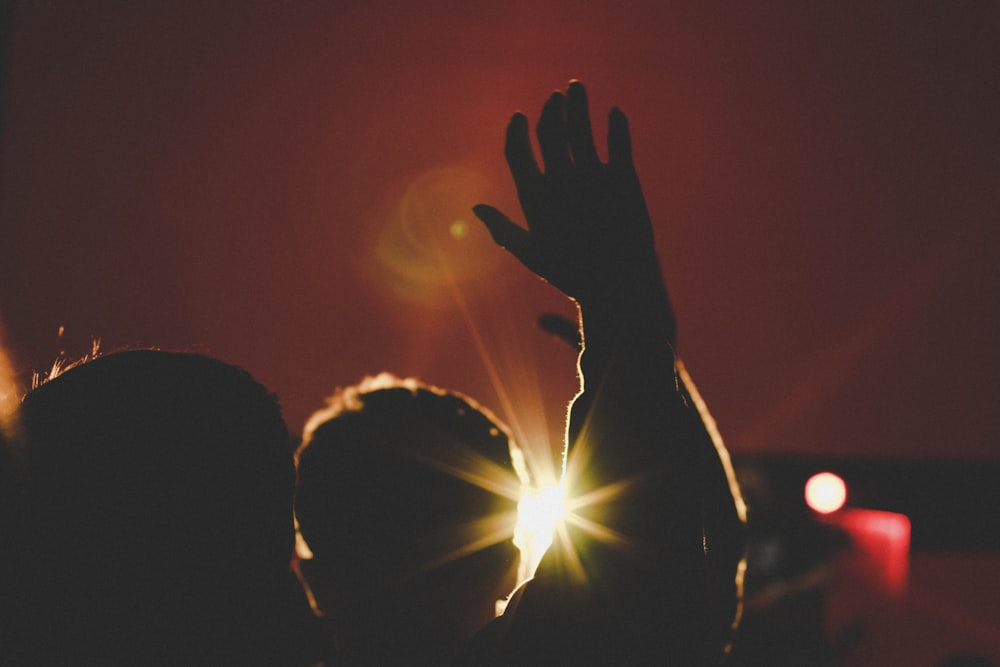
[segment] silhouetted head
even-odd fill
[[[465,396],[383,374],[339,393],[309,421],[298,456],[298,487],[295,506],[301,532],[314,557],[301,566],[319,607],[332,621],[342,651],[386,664],[433,662],[452,652],[495,616],[495,602],[508,594],[515,582],[518,552],[512,541],[521,482],[513,463],[510,436],[493,416]]]
[[[41,638],[53,659],[86,664],[273,664],[267,635],[275,626],[276,600],[288,594],[288,565],[293,545],[292,499],[294,484],[292,449],[276,400],[244,370],[204,356],[145,350],[110,354],[71,368],[33,390],[22,400],[19,422],[26,446],[27,537],[31,551],[29,596],[36,601],[35,613],[44,625]]]

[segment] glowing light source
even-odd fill
[[[842,508],[846,502],[847,492],[846,485],[843,479],[831,472],[823,472],[812,476],[807,481],[805,487],[805,500],[809,507],[818,513],[827,514],[834,512]]]
[[[564,493],[561,485],[551,484],[538,489],[531,487],[524,487],[518,506],[518,520],[515,532],[514,541],[521,551],[521,557],[528,575],[533,574],[535,568],[547,549],[551,545],[556,527],[564,518],[567,511]]]
[[[2,345],[2,325],[0,325],[0,433],[7,429],[12,427],[12,421],[18,405],[17,390],[14,370]]]

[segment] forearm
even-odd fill
[[[745,511],[728,453],[710,413],[682,363],[675,357],[676,323],[657,265],[645,269],[646,278],[634,276],[620,288],[609,280],[602,292],[580,300],[584,346],[579,362],[582,390],[574,403],[568,430],[568,448],[599,446],[604,439],[610,441],[602,457],[610,464],[606,471],[589,464],[587,487],[614,482],[613,475],[624,477],[649,471],[649,465],[664,466],[672,487],[694,489],[711,532],[732,537],[732,544],[742,544]],[[624,440],[615,435],[619,428],[638,434],[636,438]]]
[[[583,389],[572,405],[568,430],[570,492],[604,498],[601,489],[618,489],[624,492],[578,510],[588,522],[609,529],[622,543],[607,545],[600,534],[580,528],[571,531],[573,546],[598,580],[613,582],[610,601],[632,600],[622,613],[634,610],[670,623],[687,614],[703,619],[687,627],[702,638],[689,647],[710,656],[729,641],[732,624],[738,613],[744,535],[742,506],[727,454],[713,421],[680,362],[673,356],[674,322],[662,283],[581,303],[585,346],[579,362]],[[681,631],[672,641],[676,650],[685,650]]]
[[[586,498],[613,487],[622,491],[598,504],[583,504],[583,513],[646,549],[670,551],[674,560],[682,560],[695,568],[700,557],[701,525],[698,461],[705,443],[697,437],[699,423],[676,382],[673,348],[664,342],[674,339],[673,317],[658,271],[647,270],[646,279],[633,281],[619,289],[609,280],[607,289],[580,300],[584,345],[579,361],[582,389],[572,404],[567,432],[567,469],[569,493]],[[590,539],[582,534],[577,540]]]

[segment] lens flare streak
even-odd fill
[[[629,488],[642,480],[646,476],[642,475],[638,475],[631,478],[610,483],[604,486],[588,492],[586,494],[574,497],[567,501],[567,507],[571,512],[576,510],[595,505],[599,503],[607,503],[626,494]]]
[[[459,559],[509,539],[516,520],[515,512],[509,512],[490,515],[459,527],[462,532],[472,536],[469,541],[465,541],[459,546],[437,557],[424,562],[420,567],[419,571],[428,571],[446,565]]]
[[[428,466],[476,486],[495,495],[515,501],[519,500],[521,496],[520,481],[516,476],[489,459],[467,448],[463,448],[463,452],[466,456],[468,467],[463,467],[428,456],[417,459]]]

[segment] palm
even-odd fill
[[[540,172],[530,145],[527,120],[523,114],[515,114],[508,125],[505,151],[528,228],[521,228],[495,208],[480,204],[475,210],[497,242],[515,255],[523,264],[573,298],[583,298],[598,286],[630,280],[656,266],[651,228],[643,197],[632,163],[629,132],[626,117],[614,108],[609,121],[609,163],[600,163],[593,141],[583,84],[572,83],[566,96],[555,92],[546,103],[536,129],[545,169]]]

